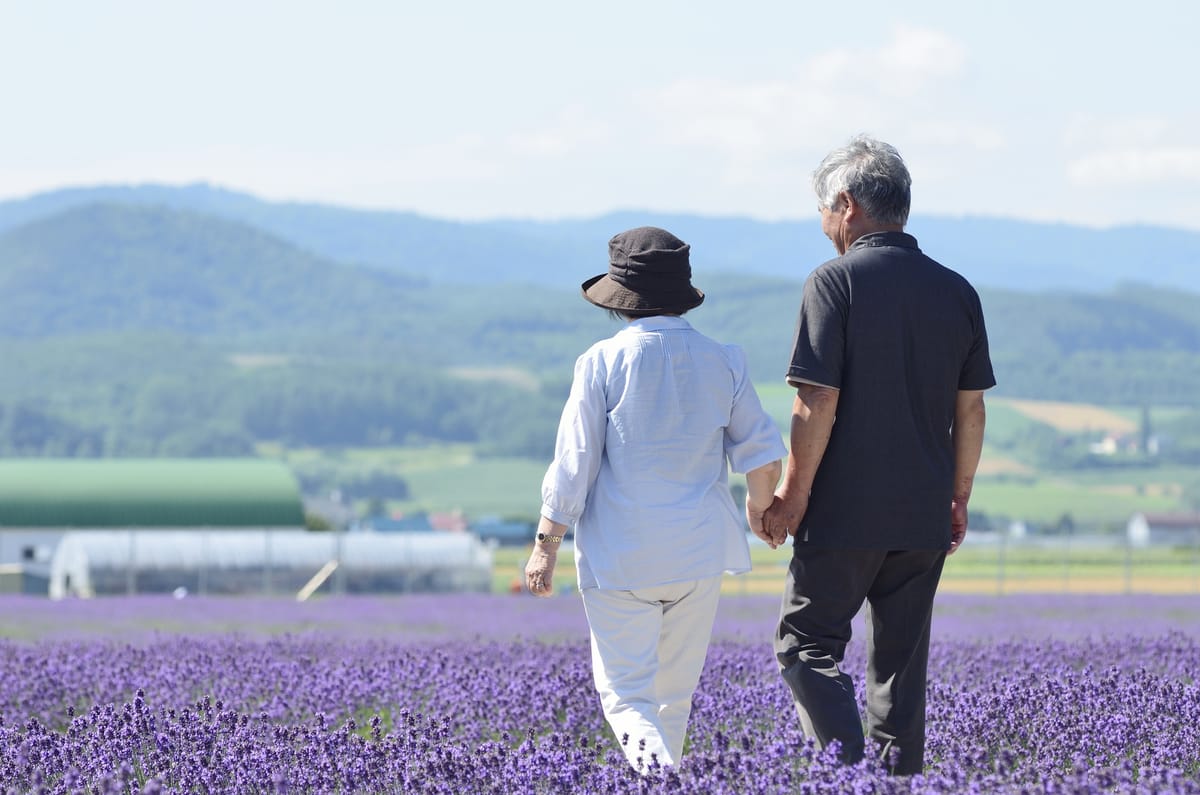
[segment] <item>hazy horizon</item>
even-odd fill
[[[0,200],[79,185],[206,182],[265,199],[406,212],[450,220],[587,218],[627,208],[770,221],[814,218],[809,176],[822,155],[857,132],[868,132],[896,144],[914,172],[914,215],[995,218],[1104,228],[1136,224],[1200,230],[1200,113],[1186,98],[1200,59],[1191,41],[1200,7],[1182,0],[1148,0],[1134,8],[1109,2],[1080,7],[1024,1],[984,5],[941,0],[857,5],[852,17],[840,8],[768,0],[736,10],[713,0],[643,4],[620,0],[597,9],[536,0],[500,7],[477,0],[421,6],[369,0],[357,3],[114,0],[101,5],[25,4],[8,11],[0,38],[0,83],[6,98],[6,145],[0,152]]]

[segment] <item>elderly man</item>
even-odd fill
[[[791,448],[783,481],[764,520],[764,530],[776,544],[795,536],[775,648],[783,677],[791,690],[804,731],[823,747],[836,740],[847,763],[863,757],[866,742],[851,677],[840,669],[853,618],[865,601],[869,606],[866,734],[878,742],[884,759],[896,774],[920,773],[924,764],[926,671],[933,599],[945,559],[961,545],[967,529],[967,506],[982,447],[985,419],[983,391],[995,385],[980,299],[967,280],[925,255],[905,229],[910,205],[910,175],[897,150],[885,143],[861,135],[828,155],[813,174],[823,229],[840,255],[815,269],[805,282],[788,382],[797,389],[791,425]]]

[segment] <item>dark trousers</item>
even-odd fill
[[[881,743],[885,760],[898,753],[892,772],[903,774],[921,773],[924,765],[926,676],[932,607],[946,552],[926,550],[902,551],[826,549],[795,545],[774,646],[783,677],[791,690],[804,731],[823,747],[836,739],[842,744],[842,760],[851,763],[861,759],[865,751],[864,730],[856,701],[853,680],[839,668],[851,633],[851,621],[866,600],[868,606],[867,735]]]

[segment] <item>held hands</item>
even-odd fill
[[[790,535],[794,537],[807,510],[809,496],[807,492],[801,492],[790,494],[781,489],[776,495],[771,505],[765,513],[763,520],[764,531],[774,544],[773,548],[784,543]]]
[[[747,503],[747,515],[752,531],[774,550],[785,543],[789,536],[795,536],[799,525],[807,508],[808,497],[804,495],[802,500],[785,501],[781,494],[776,494],[770,506],[756,516]]]

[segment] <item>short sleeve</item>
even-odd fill
[[[730,468],[736,473],[746,473],[764,465],[784,458],[787,454],[778,426],[765,411],[749,377],[744,353],[738,346],[726,346],[735,382],[734,400],[731,407],[730,420],[725,432],[724,445]]]
[[[789,384],[812,383],[835,388],[841,388],[844,354],[848,297],[845,287],[832,278],[828,272],[818,269],[805,282],[797,326],[797,333],[787,377]]]
[[[977,294],[972,288],[972,298],[973,322],[975,333],[960,373],[958,385],[958,390],[985,390],[997,385],[990,358],[988,338],[981,304]]]

